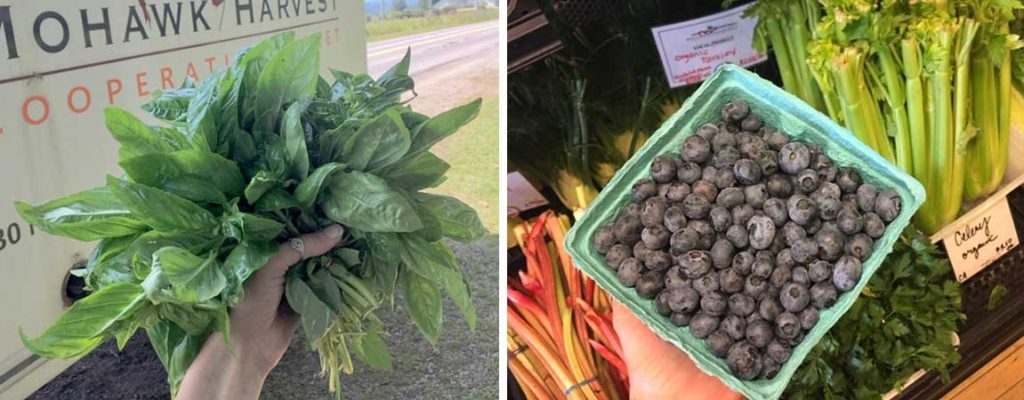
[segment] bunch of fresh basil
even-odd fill
[[[299,39],[285,32],[239,52],[230,67],[220,69],[198,84],[161,92],[143,108],[165,124],[151,127],[127,111],[111,108],[105,114],[108,130],[120,144],[119,159],[125,178],[107,177],[107,185],[39,205],[15,204],[22,218],[49,233],[84,241],[99,241],[84,270],[78,270],[91,294],[75,304],[38,338],[22,337],[27,348],[42,356],[68,358],[83,355],[111,337],[122,347],[138,328],[145,329],[168,374],[172,396],[208,336],[215,331],[228,332],[228,310],[243,297],[244,283],[286,239],[338,223],[347,229],[341,245],[324,256],[313,258],[290,270],[286,286],[287,303],[299,314],[308,343],[319,352],[332,389],[337,391],[339,373],[353,371],[351,353],[373,368],[390,369],[392,359],[382,339],[383,324],[372,312],[383,305],[393,306],[395,291],[401,289],[413,322],[432,343],[442,332],[442,289],[454,300],[471,328],[475,328],[475,313],[466,281],[443,237],[471,241],[487,233],[473,209],[453,197],[420,192],[443,183],[448,165],[428,150],[474,118],[480,109],[479,100],[432,117],[412,111],[400,98],[414,87],[408,74],[409,55],[377,79],[333,70],[333,85],[320,77],[319,34]]]

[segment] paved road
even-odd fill
[[[411,75],[416,78],[439,67],[451,67],[455,64],[471,61],[477,61],[487,57],[493,57],[492,64],[497,65],[498,31],[499,23],[495,20],[475,24],[467,25],[398,38],[369,43],[367,47],[369,73],[375,78],[400,60],[408,48],[412,48],[412,64],[410,70]]]

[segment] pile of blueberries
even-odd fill
[[[839,167],[815,145],[793,141],[784,133],[765,125],[744,100],[733,101],[721,108],[721,122],[704,124],[683,142],[679,154],[657,155],[650,167],[650,178],[635,182],[631,194],[633,200],[613,223],[599,228],[593,238],[594,245],[625,286],[633,287],[642,298],[654,299],[657,310],[676,326],[689,328],[694,337],[702,338],[712,354],[724,358],[734,375],[744,380],[769,379],[776,375],[797,344],[818,321],[820,311],[835,304],[838,295],[854,288],[862,277],[862,262],[871,255],[874,243],[900,211],[900,199],[893,189],[881,190],[863,181],[857,170]]]

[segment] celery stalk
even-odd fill
[[[925,190],[929,194],[917,215],[920,226],[924,232],[935,232],[945,224],[946,209],[954,202],[959,203],[961,196],[952,196],[948,190],[953,189],[953,144],[954,137],[952,123],[952,80],[950,68],[953,37],[953,30],[946,28],[935,31],[925,44],[926,52],[925,57],[927,64],[925,68],[931,90],[930,97],[926,103],[931,117],[929,130],[931,135],[929,139],[930,164],[928,170],[929,185]]]
[[[911,36],[901,41],[903,65],[906,85],[906,105],[908,117],[908,126],[911,148],[915,150],[912,161],[912,169],[907,170],[920,181],[925,187],[929,187],[928,178],[929,153],[925,150],[929,148],[928,137],[929,137],[924,108],[925,104],[924,91],[921,78],[922,71],[921,50],[918,41]]]
[[[996,88],[995,70],[984,53],[975,53],[972,59],[972,93],[973,119],[979,131],[977,136],[968,144],[968,156],[969,164],[965,181],[965,196],[968,201],[973,201],[987,194],[996,188],[991,185],[995,171],[999,142],[999,115],[998,92],[988,88]]]
[[[780,21],[776,18],[768,17],[763,22],[767,29],[768,35],[772,44],[773,53],[778,64],[780,73],[783,83],[783,88],[788,92],[798,94],[801,92],[799,80],[795,73],[794,66],[794,61],[791,57],[791,51],[781,27]]]
[[[963,199],[966,162],[966,144],[970,139],[970,133],[968,124],[970,76],[971,54],[972,45],[979,26],[977,22],[967,18],[962,23],[956,43],[956,57],[954,63],[956,70],[954,81],[954,89],[955,99],[953,105],[954,130],[951,155],[952,169],[950,173],[951,177],[948,191],[943,192],[945,201],[942,214],[944,223],[952,222],[959,214]]]
[[[909,129],[909,120],[906,106],[906,99],[902,75],[892,51],[887,45],[881,44],[876,50],[882,74],[884,80],[886,99],[893,117],[895,144],[895,157],[896,165],[905,171],[912,172],[913,155]]]
[[[1010,133],[1010,114],[1012,81],[1011,70],[1013,67],[1011,61],[1011,57],[1007,56],[999,66],[997,80],[998,99],[999,143],[997,152],[991,156],[996,160],[995,167],[995,183],[997,187],[1001,183],[1006,171],[1008,160],[1008,149]],[[1001,31],[1005,33],[1009,33],[1009,26],[1007,24],[1001,27]]]
[[[799,79],[801,92],[800,97],[806,102],[818,110],[824,110],[823,99],[819,90],[815,84],[807,64],[807,54],[806,47],[810,39],[810,35],[807,26],[804,22],[807,18],[802,2],[788,2],[788,11],[792,20],[797,22],[789,25],[792,41],[792,43],[788,45],[791,51],[793,64],[795,68],[796,76]]]

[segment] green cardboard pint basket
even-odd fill
[[[922,185],[858,140],[848,131],[797,98],[754,74],[734,65],[725,64],[714,73],[619,171],[568,233],[565,245],[574,260],[575,266],[595,280],[598,285],[623,304],[658,335],[687,353],[701,370],[719,378],[732,389],[751,399],[775,399],[781,396],[788,382],[809,352],[852,305],[863,288],[891,250],[893,245],[925,198]],[[741,98],[750,104],[751,112],[761,116],[765,124],[786,133],[793,139],[818,145],[838,166],[856,168],[864,181],[880,188],[892,188],[898,193],[902,204],[901,212],[887,227],[883,236],[875,241],[873,254],[863,264],[863,274],[856,288],[839,296],[835,305],[821,312],[819,321],[793,350],[792,355],[774,378],[746,381],[733,376],[724,360],[712,355],[701,339],[693,337],[688,327],[676,327],[656,311],[654,301],[641,298],[634,289],[621,285],[614,270],[609,268],[592,244],[592,238],[599,227],[612,222],[630,201],[631,188],[634,182],[649,175],[649,165],[656,155],[667,153],[678,153],[682,141],[704,123],[719,120],[719,111],[724,104]]]

